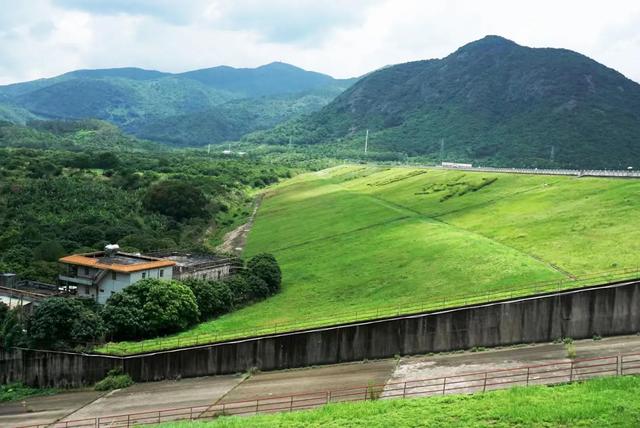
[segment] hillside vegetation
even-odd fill
[[[139,137],[185,146],[195,146],[239,139],[245,133],[269,128],[279,123],[319,109],[328,103],[351,84],[352,80],[339,80],[323,74],[307,71],[284,63],[274,63],[253,69],[237,69],[230,67],[217,67],[176,74],[133,68],[73,71],[53,78],[0,86],[0,118],[21,124],[32,118],[59,119],[99,119],[108,121]]]
[[[283,291],[268,300],[196,327],[176,337],[187,339],[208,333],[249,332],[256,328],[304,322],[323,324],[362,317],[364,312],[392,308],[396,313],[423,303],[438,305],[456,296],[475,295],[517,289],[537,282],[562,281],[566,287],[586,284],[572,282],[576,276],[624,268],[637,268],[640,263],[640,219],[633,214],[639,207],[640,180],[627,180],[498,174],[407,168],[395,168],[355,165],[338,167],[304,175],[286,181],[267,192],[248,239],[245,256],[267,252],[275,255],[283,271]],[[164,346],[161,340],[145,343],[145,350]],[[167,344],[175,343],[174,338],[167,338]]]
[[[625,377],[596,379],[570,385],[523,387],[472,395],[462,395],[400,400],[389,400],[334,404],[307,411],[247,417],[223,417],[212,421],[167,423],[159,426],[166,428],[209,427],[340,427],[436,427],[558,427],[628,427],[637,426],[640,416],[640,404],[636,397],[640,390],[640,377]]]
[[[251,158],[239,158],[214,155],[206,156],[205,152],[168,150],[157,144],[124,135],[113,125],[95,120],[71,122],[36,122],[28,126],[19,126],[0,121],[0,272],[15,272],[23,278],[54,283],[58,273],[57,259],[64,254],[101,250],[106,243],[117,243],[132,252],[174,248],[211,250],[215,241],[228,229],[245,222],[252,205],[252,191],[291,175],[292,168]]]
[[[464,46],[445,58],[405,63],[381,69],[364,77],[320,111],[302,119],[278,126],[273,130],[248,136],[247,141],[277,144],[287,139],[283,136],[293,135],[295,143],[306,144],[330,143],[361,147],[366,129],[370,129],[370,150],[395,151],[439,161],[472,161],[477,163],[512,166],[568,166],[580,168],[623,168],[640,163],[640,85],[626,78],[621,74],[578,53],[563,49],[531,49],[497,36],[489,36]]]

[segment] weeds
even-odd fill
[[[121,367],[116,367],[108,372],[106,377],[94,385],[94,389],[97,391],[108,391],[112,390],[125,388],[132,385],[134,383],[132,379],[129,374],[124,374]]]

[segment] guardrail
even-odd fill
[[[352,388],[320,391],[248,400],[226,402],[203,406],[196,406],[66,421],[52,424],[24,426],[19,428],[77,428],[126,427],[183,420],[213,419],[220,416],[243,415],[253,415],[311,409],[332,403],[423,397],[452,394],[465,394],[480,393],[517,386],[548,385],[568,383],[606,376],[640,375],[640,353],[620,355],[563,361],[546,364],[464,374],[363,386]]]
[[[601,283],[610,283],[616,281],[631,280],[640,278],[640,268],[627,268],[583,275],[556,281],[549,281],[533,283],[525,287],[500,291],[426,299],[422,302],[414,305],[397,305],[372,308],[352,307],[348,312],[338,313],[328,317],[313,319],[295,323],[277,324],[252,329],[232,330],[217,333],[203,334],[183,338],[146,340],[135,343],[107,343],[96,351],[101,353],[121,356],[148,352],[210,344],[231,340],[293,332],[363,321],[418,314],[433,311],[493,302],[554,292],[571,290]]]
[[[527,168],[508,168],[486,167],[463,167],[447,166],[441,165],[440,168],[452,170],[457,170],[479,172],[494,172],[501,173],[524,174],[552,175],[575,176],[580,177],[584,176],[599,177],[611,177],[634,178],[640,178],[640,172],[631,170],[586,170],[564,169],[549,169]]]

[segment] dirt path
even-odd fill
[[[255,199],[252,213],[248,221],[244,224],[229,232],[224,236],[222,244],[218,245],[215,250],[218,252],[239,255],[243,252],[248,234],[253,224],[257,212],[264,196],[262,193]]]

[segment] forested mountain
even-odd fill
[[[352,83],[352,80],[341,80],[281,63],[273,63],[253,69],[237,69],[230,67],[218,67],[177,74],[133,68],[73,71],[50,79],[0,86],[0,118],[18,123],[37,117],[48,119],[77,119],[94,118],[109,121],[136,135],[181,145],[199,145],[241,138],[244,133],[268,128],[301,114],[316,110],[325,105]]]
[[[280,62],[275,62],[255,68],[236,68],[223,66],[192,71],[180,74],[179,76],[195,80],[216,89],[241,94],[245,97],[258,97],[268,95],[276,95],[298,93],[319,89],[336,87],[341,88],[354,82],[354,79],[335,79],[327,75],[315,72],[306,71],[294,66]]]
[[[443,59],[419,61],[387,67],[362,78],[323,109],[303,119],[282,125],[270,131],[251,135],[246,140],[259,142],[282,143],[292,134],[296,143],[336,143],[346,145],[361,145],[366,129],[370,129],[370,149],[390,150],[429,157],[434,160],[469,161],[498,165],[599,167],[618,168],[640,163],[640,85],[587,57],[565,49],[537,49],[525,47],[498,36],[489,36],[464,46]]]

